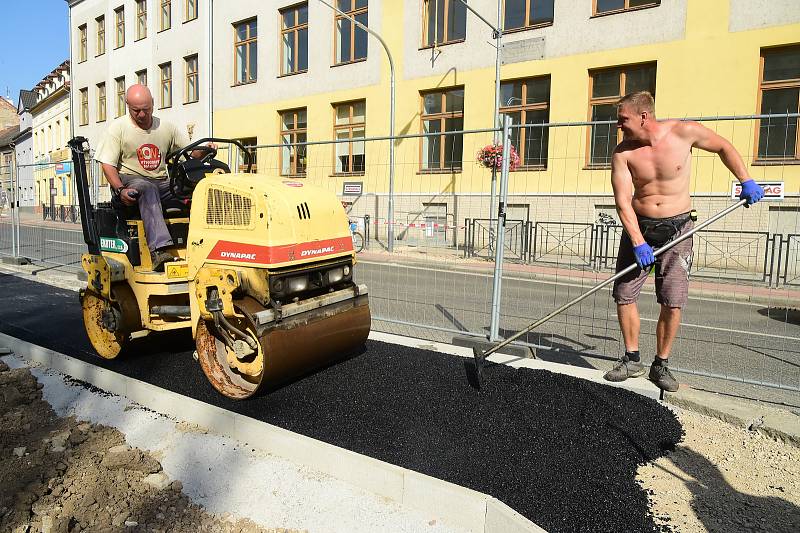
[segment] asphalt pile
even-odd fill
[[[13,300],[0,311],[0,330],[150,383],[338,446],[495,496],[548,531],[660,531],[648,509],[647,495],[636,482],[637,466],[667,454],[684,437],[680,424],[671,412],[656,402],[630,392],[553,373],[495,365],[486,368],[481,390],[469,386],[463,358],[371,341],[346,360],[246,402],[232,402],[218,395],[207,383],[198,365],[191,360],[192,342],[187,335],[151,336],[133,345],[125,358],[107,362],[93,355],[83,332],[76,294],[14,278]],[[11,280],[0,277],[0,287],[10,289]]]

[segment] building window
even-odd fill
[[[421,128],[423,134],[438,134],[422,138],[421,167],[422,171],[456,171],[462,168],[463,134],[456,134],[446,135],[445,132],[463,131],[464,93],[463,87],[441,91],[422,93],[422,105]]]
[[[161,0],[160,19],[159,27],[161,32],[171,28],[171,0]]]
[[[245,84],[257,81],[257,19],[252,19],[234,25],[234,52],[235,84]]]
[[[116,117],[120,117],[126,113],[125,90],[125,77],[115,78],[116,96]]]
[[[97,56],[103,55],[105,52],[105,16],[101,16],[96,19],[97,39]]]
[[[138,71],[135,73],[137,81],[138,84],[142,85],[147,86],[147,69],[143,69],[143,70]]]
[[[170,62],[159,65],[160,73],[160,108],[168,108],[172,106],[172,77],[171,62]]]
[[[334,104],[335,117],[334,122],[334,133],[336,141],[349,141],[347,142],[336,142],[335,147],[335,174],[363,174],[365,170],[365,144],[363,140],[365,136],[365,112],[366,104],[365,100],[356,101],[338,104]]]
[[[591,121],[616,121],[616,102],[623,96],[630,93],[640,91],[649,91],[655,98],[656,84],[656,63],[649,63],[630,66],[609,68],[590,72],[590,92],[589,113]],[[621,132],[617,131],[616,124],[604,124],[590,126],[589,137],[590,150],[587,158],[589,166],[596,166],[605,167],[610,166],[612,153],[616,146],[621,140]]]
[[[136,40],[140,40],[146,38],[147,34],[147,7],[146,0],[136,0]]]
[[[423,46],[428,47],[464,40],[466,36],[466,6],[459,0],[424,0],[423,11]]]
[[[197,102],[199,98],[198,59],[197,54],[189,57],[185,58],[185,74],[186,78],[185,93],[185,103]]]
[[[89,111],[88,92],[88,88],[81,88],[80,91],[80,125],[88,125],[89,119]]]
[[[504,22],[503,29],[505,31],[535,27],[552,24],[553,20],[554,6],[554,0],[504,0],[503,18]]]
[[[511,116],[514,125],[544,124],[549,121],[550,76],[520,80],[509,81],[501,83],[501,106],[500,111]],[[512,128],[512,143],[515,147],[520,157],[521,169],[530,168],[547,168],[549,133],[548,128],[536,127]]]
[[[97,121],[102,122],[106,120],[106,112],[107,108],[106,103],[106,88],[105,83],[100,83],[96,85],[97,89]]]
[[[306,174],[306,145],[297,146],[296,143],[303,143],[307,141],[307,117],[305,108],[290,110],[280,112],[281,120],[281,141],[284,146],[281,151],[281,174],[303,176]]]
[[[800,46],[762,50],[761,56],[760,105],[760,113],[767,115],[794,113],[800,112]],[[777,117],[759,120],[757,160],[800,160],[800,141],[798,137],[800,118]]]
[[[248,150],[252,163],[251,172],[257,172],[257,149],[255,148],[257,145],[257,137],[250,137],[246,138],[241,138],[237,140]],[[245,156],[240,149],[236,149],[237,157],[237,164],[238,172],[245,172],[247,169],[247,161]]]
[[[633,10],[645,7],[654,7],[660,5],[660,0],[595,0],[594,7],[594,15],[609,14]]]
[[[123,47],[125,43],[125,24],[124,5],[115,10],[115,25],[116,29],[115,38],[115,48]]]
[[[285,75],[305,72],[308,67],[308,6],[306,2],[280,11],[282,24],[281,35],[281,74]]]
[[[366,31],[353,24],[348,18],[336,13],[335,18],[335,33],[336,37],[335,64],[341,64],[366,59],[368,46],[367,39],[368,35]],[[355,19],[358,23],[368,26],[368,0],[339,0],[338,8]]]
[[[196,19],[198,16],[198,0],[185,0],[185,21],[187,22]]]
[[[78,27],[79,33],[79,62],[83,62],[87,60],[87,54],[88,56],[87,47],[87,25],[85,24]]]

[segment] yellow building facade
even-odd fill
[[[755,180],[784,183],[784,205],[796,205],[800,186],[799,148],[797,118],[722,120],[718,117],[797,112],[800,63],[800,7],[791,2],[728,0],[664,0],[645,3],[555,0],[535,3],[546,10],[525,15],[523,24],[504,11],[501,107],[531,121],[563,124],[613,118],[613,102],[631,89],[654,90],[659,118],[704,117],[706,126],[734,142]],[[370,36],[364,60],[340,61],[342,23],[327,6],[313,0],[302,4],[305,13],[289,13],[277,2],[246,2],[215,15],[214,135],[244,139],[259,145],[329,141],[353,125],[352,101],[365,110],[354,126],[368,138],[389,134],[389,71],[387,58],[378,41]],[[492,30],[473,13],[459,8],[459,0],[352,1],[349,13],[366,13],[370,27],[382,36],[394,59],[396,83],[396,136],[451,129],[478,130],[492,127],[494,114],[494,54]],[[523,128],[528,141],[516,147],[523,157],[522,167],[511,174],[509,190],[512,215],[522,219],[591,221],[612,203],[608,157],[618,139],[614,125],[577,125]],[[406,223],[433,205],[445,204],[446,218],[456,223],[466,217],[487,217],[491,172],[476,163],[476,151],[494,140],[491,132],[463,134],[455,147],[446,137],[401,139],[395,143],[396,222]],[[343,194],[345,183],[360,182],[364,194],[375,194],[376,201],[352,197],[354,213],[385,217],[385,196],[389,188],[389,143],[377,140],[338,149],[327,143],[294,150],[275,146],[258,150],[258,169],[308,179]],[[707,213],[729,203],[733,177],[714,154],[694,152],[692,193],[698,206]],[[469,5],[487,21],[497,21],[497,0],[470,1]],[[257,78],[237,79],[237,73],[254,68],[243,46],[258,41]],[[300,69],[285,59],[304,53],[309,57]],[[766,209],[754,227],[774,226]],[[298,27],[308,35],[307,49],[297,45]],[[500,2],[506,12],[520,3]],[[239,35],[243,22],[250,25],[249,34]],[[356,167],[351,153],[361,155]]]

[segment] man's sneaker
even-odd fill
[[[604,379],[614,382],[620,382],[630,378],[638,377],[644,374],[645,370],[644,365],[639,361],[631,361],[625,354],[610,371],[605,372]]]
[[[667,365],[658,363],[657,361],[654,361],[650,368],[649,379],[657,385],[661,389],[668,392],[676,392],[679,387],[679,383],[672,374]]]
[[[151,251],[152,270],[158,272],[164,272],[164,263],[174,260],[174,256],[168,252],[164,250]]]

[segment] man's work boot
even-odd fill
[[[649,374],[649,379],[657,385],[661,389],[668,392],[676,392],[679,387],[679,383],[672,374],[665,361],[657,359],[652,363]]]
[[[151,252],[152,270],[156,272],[164,272],[164,263],[174,260],[174,256],[165,250],[156,250]]]
[[[620,382],[630,378],[638,377],[643,375],[645,371],[644,365],[639,361],[631,361],[627,355],[624,355],[611,370],[605,373],[604,377],[607,381]]]

